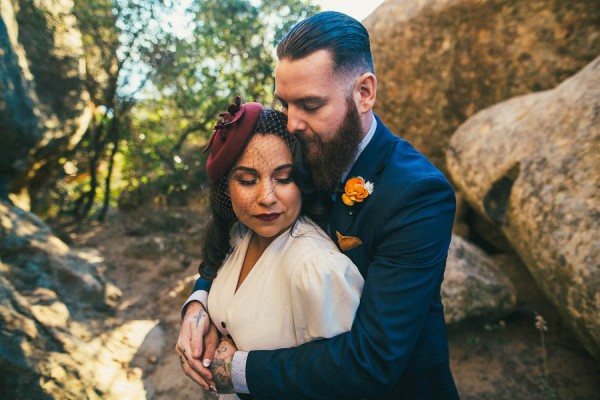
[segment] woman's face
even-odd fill
[[[255,134],[249,142],[241,157],[234,166],[229,176],[228,186],[234,212],[240,221],[261,238],[273,239],[293,224],[299,216],[301,208],[301,192],[291,178],[292,168],[292,155],[290,150],[283,139],[273,134]]]

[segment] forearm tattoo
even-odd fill
[[[203,318],[207,316],[207,315],[202,309],[195,318],[196,320],[196,328],[198,328],[200,322]]]
[[[217,357],[213,361],[210,367],[213,374],[213,378],[218,392],[223,394],[234,393],[234,389],[231,377],[232,367],[232,363],[231,358],[226,360],[218,358],[219,355],[227,352],[226,343],[223,343],[217,348],[216,353]]]

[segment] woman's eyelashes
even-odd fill
[[[233,179],[241,185],[244,186],[251,186],[257,184],[261,179],[258,173],[254,174],[245,171],[234,174]],[[278,183],[284,184],[288,184],[293,182],[291,174],[291,168],[286,168],[283,170],[276,169],[269,178]]]

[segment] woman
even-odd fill
[[[208,309],[212,320],[223,335],[233,339],[238,349],[246,351],[290,347],[350,330],[359,301],[364,280],[351,260],[341,253],[323,230],[314,221],[323,221],[325,208],[319,202],[319,197],[311,189],[309,172],[303,164],[301,149],[297,138],[286,130],[286,115],[254,103],[241,104],[238,96],[218,124],[206,150],[210,149],[206,170],[213,184],[211,188],[211,218],[203,243],[203,262],[200,267],[201,276],[213,280],[208,300]]]

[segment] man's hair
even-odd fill
[[[333,56],[335,73],[346,73],[358,70],[362,73],[369,72],[374,73],[373,64],[368,32],[360,22],[349,16],[338,12],[328,11],[316,14],[300,22],[293,27],[280,42],[277,47],[277,55],[279,60],[287,60],[294,61],[305,57],[319,50],[328,50]]]

